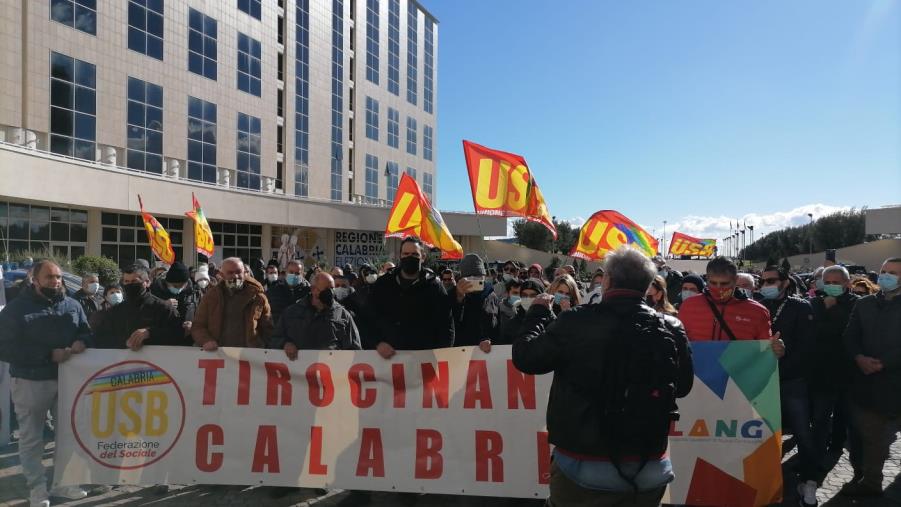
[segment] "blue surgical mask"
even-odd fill
[[[169,286],[168,289],[171,294],[176,295],[180,294],[184,289],[184,287],[175,287]]]
[[[765,298],[763,299],[773,300],[778,298],[781,292],[781,288],[774,285],[762,286],[759,293]]]
[[[508,301],[511,306],[516,304],[521,299],[520,296],[512,295],[510,297],[509,295]]]
[[[682,290],[680,294],[682,302],[694,296],[698,296],[698,293],[690,290]]]
[[[300,281],[300,275],[298,274],[289,273],[285,275],[285,280],[288,285],[293,287],[294,286],[298,285]]]
[[[893,291],[897,289],[899,285],[899,276],[889,273],[881,273],[877,279],[877,283],[881,289],[885,292],[889,292]]]
[[[555,293],[557,294],[554,294],[554,303],[558,305],[564,300],[569,300],[570,298],[569,296],[564,294],[559,293]]]
[[[113,306],[117,305],[123,302],[124,298],[123,294],[120,292],[113,292],[108,294],[106,299],[109,304]]]

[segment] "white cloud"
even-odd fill
[[[766,214],[750,213],[739,216],[701,216],[689,215],[667,225],[667,242],[673,231],[677,231],[696,237],[721,239],[729,235],[731,223],[733,228],[738,224],[754,225],[755,240],[768,233],[787,227],[802,225],[809,222],[808,212],[813,214],[814,220],[833,213],[850,209],[850,207],[834,206],[823,204],[809,204],[787,211],[783,211]]]

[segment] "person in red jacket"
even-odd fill
[[[707,285],[702,294],[684,300],[679,310],[679,319],[683,322],[689,341],[736,340],[771,340],[773,350],[777,357],[784,355],[784,345],[777,335],[771,336],[769,311],[762,305],[747,297],[740,291],[736,292],[737,276],[737,266],[726,257],[716,257],[708,263],[706,268],[707,276]]]

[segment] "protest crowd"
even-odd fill
[[[489,354],[493,345],[512,345],[514,365],[526,374],[554,373],[547,416],[550,443],[554,445],[548,505],[659,505],[673,473],[667,454],[667,435],[678,401],[693,388],[691,342],[715,340],[766,340],[778,359],[782,410],[786,432],[794,436],[799,456],[797,495],[804,506],[817,505],[816,490],[829,471],[829,455],[848,449],[855,476],[840,493],[852,498],[881,496],[884,470],[893,432],[901,420],[901,258],[889,258],[872,276],[851,276],[842,265],[829,265],[803,276],[774,265],[741,274],[734,262],[722,256],[710,260],[704,273],[679,273],[658,256],[651,259],[634,248],[623,247],[607,254],[603,268],[582,280],[570,264],[551,271],[538,264],[527,266],[513,260],[489,265],[478,254],[468,253],[455,265],[434,271],[426,266],[429,250],[417,237],[402,240],[397,264],[307,267],[293,259],[281,270],[278,261],[246,263],[237,257],[189,268],[180,262],[152,269],[143,259],[122,270],[120,283],[101,287],[97,274],[86,274],[74,299],[64,295],[61,268],[50,261],[37,260],[23,283],[7,292],[7,305],[0,313],[0,360],[11,363],[12,397],[19,428],[19,456],[33,505],[49,506],[49,497],[78,498],[88,495],[81,487],[48,492],[42,460],[44,419],[56,406],[58,365],[89,348],[138,350],[147,345],[198,347],[211,353],[219,347],[278,348],[292,361],[304,350],[374,350],[386,360],[398,352],[472,345]],[[347,505],[366,505],[367,492],[352,492]]]

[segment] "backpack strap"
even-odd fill
[[[731,341],[736,341],[736,337],[725,321],[722,315],[715,305],[706,295],[702,295],[710,308],[713,314],[719,323],[722,329],[727,335]]]

